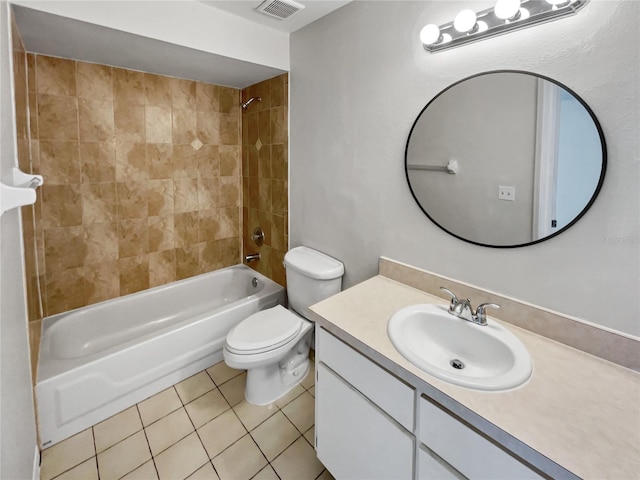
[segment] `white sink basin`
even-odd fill
[[[481,326],[459,318],[448,313],[446,305],[422,304],[407,307],[400,310],[391,317],[388,326],[388,334],[394,346],[410,362],[427,373],[454,384],[481,390],[503,390],[513,388],[522,384],[531,376],[532,365],[529,353],[517,337],[492,319],[487,319],[487,326]]]

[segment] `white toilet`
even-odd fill
[[[301,246],[288,251],[284,258],[286,273],[289,310],[279,305],[253,314],[241,322],[228,333],[223,351],[225,363],[231,368],[247,370],[245,397],[248,402],[257,405],[267,405],[281,397],[304,379],[309,370],[309,352],[313,331],[313,324],[310,318],[308,307],[341,291],[344,266],[341,262],[320,252]]]

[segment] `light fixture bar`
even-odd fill
[[[476,12],[476,25],[468,30],[461,32],[454,25],[455,21],[438,26],[434,25],[427,25],[433,30],[439,29],[439,35],[420,36],[425,50],[432,53],[500,35],[522,28],[529,27],[575,14],[590,0],[569,0],[562,2],[562,0],[521,0],[518,14],[506,19],[500,18],[496,14],[495,7]],[[427,38],[433,39],[433,43],[424,43]]]

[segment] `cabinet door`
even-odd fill
[[[428,449],[422,444],[418,450],[418,473],[417,478],[420,480],[463,480],[465,477],[458,472],[433,452]]]
[[[467,478],[479,479],[502,480],[524,479],[538,480],[542,478],[526,465],[476,431],[470,428],[430,401],[423,397],[420,401],[419,433],[418,438],[442,459],[454,467]]]
[[[414,406],[415,390],[403,382],[322,328],[316,327],[316,338],[319,342],[318,359],[334,372],[357,390],[408,431],[412,431],[414,426]]]
[[[413,459],[414,439],[394,421],[341,378],[321,363],[317,365],[316,398],[316,447],[318,458],[335,477],[342,480],[359,479],[376,480],[411,479],[413,475]]]

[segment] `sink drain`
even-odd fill
[[[450,365],[454,368],[460,370],[465,368],[465,366],[463,362],[460,360],[458,359],[454,359],[450,361]]]

